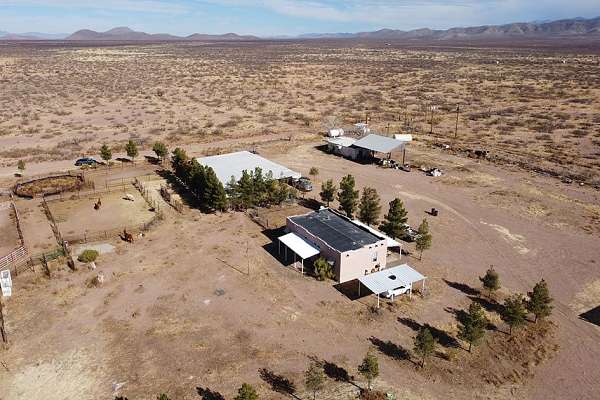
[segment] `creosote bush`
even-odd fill
[[[94,262],[97,258],[99,254],[97,250],[90,249],[86,249],[78,256],[78,260],[85,263]]]

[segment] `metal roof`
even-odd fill
[[[354,223],[349,219],[338,214],[326,208],[304,215],[288,217],[290,220],[303,228],[311,234],[319,238],[337,251],[342,252],[359,249],[367,245],[376,243],[384,239],[375,235],[366,229]]]
[[[293,233],[289,233],[279,238],[280,241],[295,253],[302,259],[307,259],[314,256],[319,254],[321,251],[300,237]]]
[[[403,146],[405,143],[400,141],[393,138],[378,135],[374,134],[370,134],[352,144],[354,147],[358,147],[382,153],[389,153],[399,147]]]
[[[232,175],[237,182],[242,176],[243,171],[253,172],[255,168],[260,167],[264,176],[271,172],[274,179],[280,179],[291,178],[299,179],[301,174],[291,170],[286,167],[271,161],[251,152],[245,151],[231,153],[199,158],[196,159],[201,165],[208,166],[212,168],[220,181],[225,185],[230,182]]]
[[[347,137],[332,137],[330,138],[326,138],[325,140],[329,143],[340,146],[345,147],[349,147],[354,144],[357,140],[353,138]]]
[[[358,278],[360,282],[375,294],[380,294],[394,289],[402,285],[407,286],[411,285],[416,282],[426,279],[427,278],[406,264],[401,264],[403,265],[396,266]]]

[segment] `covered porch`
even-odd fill
[[[294,267],[296,264],[298,259],[300,259],[301,273],[304,274],[304,260],[308,259],[320,254],[320,250],[299,236],[293,233],[289,233],[278,238],[278,253],[281,257],[282,245],[283,244],[285,260],[286,262],[288,259],[288,248],[293,255]]]
[[[401,265],[389,268],[358,278],[358,293],[360,298],[361,286],[364,286],[377,296],[377,307],[380,308],[380,295],[388,293],[391,295],[392,302],[395,296],[394,292],[397,288],[402,287],[406,288],[406,292],[412,298],[413,285],[418,282],[422,282],[422,292],[425,292],[425,283],[426,277],[405,263]]]

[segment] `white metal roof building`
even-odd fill
[[[374,134],[370,134],[352,144],[353,146],[376,152],[383,153],[390,153],[396,149],[405,145],[405,142],[388,137],[378,135]]]
[[[301,174],[253,153],[245,151],[231,153],[199,158],[196,159],[201,165],[211,167],[223,185],[225,185],[230,182],[232,175],[237,182],[242,176],[243,171],[253,172],[257,167],[261,168],[264,177],[271,172],[274,179],[283,179],[290,178],[299,179]]]
[[[422,281],[424,289],[426,277],[405,263],[401,265],[389,268],[358,278],[359,282],[359,296],[360,294],[360,286],[361,284],[367,287],[372,292],[377,295],[378,305],[379,307],[379,295],[386,292],[391,292],[396,288],[402,285],[410,288],[410,292],[412,295],[412,285],[416,282]]]

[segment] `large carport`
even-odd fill
[[[301,268],[302,275],[304,272],[304,260],[320,254],[320,250],[299,236],[293,233],[289,233],[285,235],[278,238],[278,253],[281,254],[281,245],[283,242],[285,249],[285,259],[287,260],[288,256],[287,252],[288,248],[294,253],[294,265],[297,261],[296,256],[301,259]]]
[[[402,165],[405,161],[405,146],[406,142],[383,136],[374,134],[370,134],[352,144],[352,147],[361,149],[370,153],[373,158],[375,153],[381,153],[386,155],[390,158],[392,152],[401,147],[403,151],[403,156]]]
[[[409,296],[412,296],[412,291],[413,283],[422,281],[422,290],[425,291],[425,283],[426,277],[405,263],[399,266],[393,267],[358,278],[359,282],[358,292],[360,297],[361,284],[365,286],[377,296],[377,307],[380,307],[380,294],[390,291],[401,286],[410,287]]]

